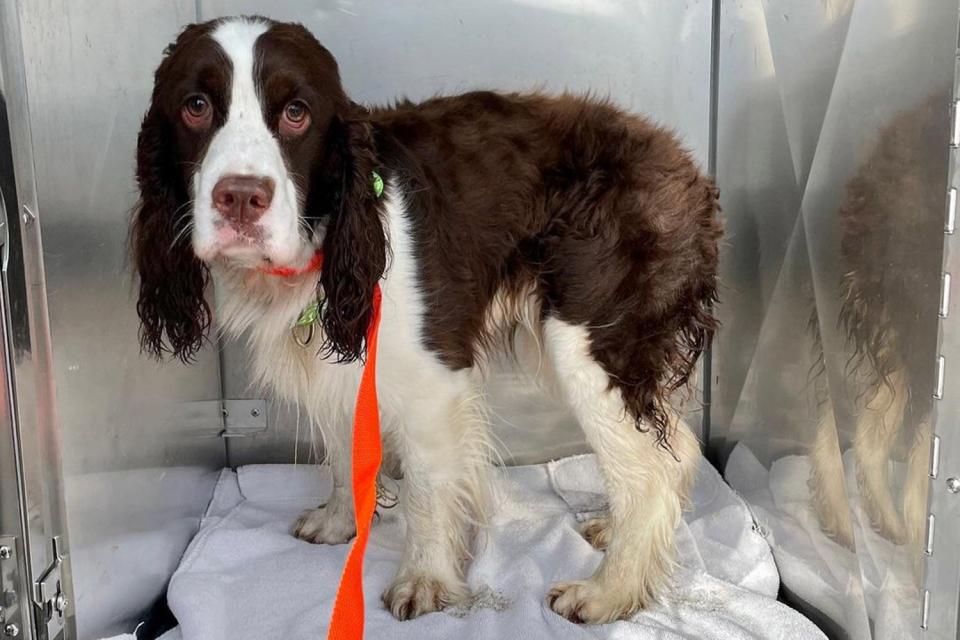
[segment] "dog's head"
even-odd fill
[[[325,295],[321,318],[329,351],[346,361],[361,356],[373,290],[385,267],[385,240],[370,174],[377,168],[372,128],[363,109],[346,98],[334,57],[303,26],[277,23],[261,18],[229,18],[187,27],[167,49],[156,73],[151,102],[138,138],[136,175],[141,197],[133,216],[130,244],[140,279],[139,306],[142,348],[158,357],[167,351],[187,362],[203,344],[212,318],[204,293],[211,267],[252,271],[279,267],[302,268],[322,249],[325,261],[320,280]]]

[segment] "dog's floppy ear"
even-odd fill
[[[175,133],[159,111],[154,94],[154,102],[144,119],[138,139],[136,176],[141,197],[133,213],[130,240],[132,259],[139,276],[139,295],[137,310],[141,321],[140,338],[141,350],[159,359],[167,352],[185,362],[191,362],[203,344],[211,323],[211,312],[204,295],[210,273],[193,252],[186,227],[192,214],[183,177],[176,164]]]
[[[373,175],[378,166],[372,126],[364,115],[350,119],[335,119],[331,126],[325,171],[339,178],[339,204],[332,210],[323,244],[324,260],[320,280],[320,319],[325,335],[323,356],[334,356],[338,362],[349,362],[364,357],[366,332],[371,318],[374,290],[385,270],[387,258],[387,241],[381,215],[381,206],[373,185]]]

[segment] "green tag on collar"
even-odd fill
[[[315,300],[303,310],[296,321],[295,326],[309,326],[317,322],[319,315],[319,301]]]
[[[382,178],[377,171],[372,171],[372,184],[373,188],[376,198],[380,198],[384,190],[384,183]]]

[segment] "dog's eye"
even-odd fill
[[[181,112],[185,124],[192,129],[199,130],[206,129],[210,124],[212,117],[212,109],[209,101],[207,97],[201,94],[195,94],[188,97],[184,103]]]
[[[302,100],[294,100],[286,104],[281,115],[279,126],[280,132],[285,135],[297,135],[305,131],[310,123],[310,114],[307,106]]]

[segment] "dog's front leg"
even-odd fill
[[[404,479],[401,501],[406,527],[405,547],[397,574],[383,596],[384,605],[399,619],[403,620],[441,609],[466,599],[469,592],[464,580],[463,565],[470,543],[470,514],[477,459],[469,454],[471,421],[470,413],[463,410],[462,395],[444,389],[430,398],[407,399],[399,441]]]
[[[333,487],[327,502],[317,508],[306,510],[300,517],[295,526],[294,534],[299,538],[312,543],[323,544],[341,544],[347,542],[355,536],[356,530],[352,494],[350,486],[351,423],[345,418],[336,421],[330,428],[324,429],[326,449],[326,461],[329,463],[332,475]]]

